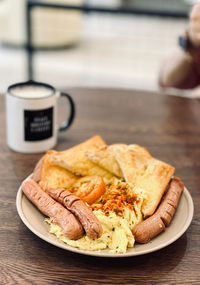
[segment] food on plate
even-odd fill
[[[146,243],[154,237],[158,235],[160,233],[165,230],[165,227],[169,226],[170,223],[174,215],[176,209],[178,205],[181,194],[184,188],[184,185],[178,177],[174,177],[171,181],[168,188],[167,192],[163,198],[157,210],[153,215],[134,227],[133,232],[136,241],[140,243]]]
[[[125,253],[129,247],[133,247],[135,242],[134,235],[132,234],[132,230],[136,224],[142,221],[141,207],[143,200],[144,194],[143,190],[139,189],[135,189],[134,192],[132,186],[125,182],[121,182],[120,180],[116,179],[112,184],[108,185],[106,191],[100,200],[92,205],[90,207],[102,226],[103,232],[100,238],[93,239],[85,235],[81,238],[75,241],[70,240],[64,236],[59,226],[46,220],[50,225],[50,233],[55,234],[58,238],[66,243],[71,246],[79,248],[83,250],[100,250],[108,248],[113,253]]]
[[[175,177],[173,177],[170,182],[169,187],[161,202],[157,211],[155,211],[159,214],[165,225],[166,226],[168,226],[170,223],[174,215],[179,202],[179,200],[184,188],[184,185],[180,179],[181,178]]]
[[[70,192],[64,189],[48,189],[47,192],[50,196],[59,202],[70,211],[75,215],[82,225],[85,231],[87,236],[93,239],[99,238],[102,234],[102,227],[99,221],[93,213],[91,209],[85,205],[85,204],[81,199],[74,195]]]
[[[36,182],[39,182],[41,179],[41,174],[42,166],[44,159],[44,157],[45,156],[41,157],[39,161],[37,163],[33,171],[32,179]],[[47,152],[46,155],[47,157]]]
[[[98,200],[104,193],[106,188],[106,186],[102,178],[101,177],[96,175],[97,176],[86,176],[77,180],[69,189],[70,189],[70,191],[83,200],[83,201],[89,203],[87,204],[92,204]]]
[[[115,148],[115,152],[116,158],[121,168],[124,175],[126,181],[133,183],[137,187],[144,188],[148,197],[143,203],[142,210],[144,217],[151,216],[155,211],[160,201],[173,174],[175,169],[170,165],[152,157],[148,151],[144,148],[137,145],[132,145],[128,146],[119,146]]]
[[[81,238],[77,240],[71,240],[67,238],[62,232],[60,227],[56,224],[50,223],[50,228],[49,232],[55,235],[59,239],[70,246],[78,248],[82,250],[99,251],[108,248],[111,253],[125,253],[129,247],[133,247],[135,242],[134,237],[129,227],[129,224],[127,220],[120,217],[115,214],[116,213],[111,212],[109,216],[106,215],[100,211],[94,211],[95,215],[102,225],[103,228],[103,232],[101,237],[97,239],[91,239],[86,235]],[[49,220],[46,221],[49,223]]]
[[[54,223],[58,224],[62,229],[63,233],[70,239],[74,240],[78,239],[82,237],[84,233],[82,225],[79,222],[74,215],[60,204],[53,199],[46,193],[40,188],[40,187],[33,179],[29,178],[29,179],[24,181],[21,186],[22,190],[28,199],[45,215],[49,217],[50,217],[51,222]]]
[[[107,189],[101,199],[92,205],[91,204],[91,208],[95,211],[99,210],[105,214],[105,215],[109,216],[110,212],[114,213],[118,216],[126,218],[129,223],[130,229],[132,230],[136,224],[142,221],[143,217],[142,216],[141,208],[145,198],[145,191],[139,188],[135,188],[130,184],[122,181],[116,178],[111,184],[107,185]]]
[[[86,153],[89,150],[96,149],[105,145],[106,145],[102,138],[99,136],[95,136],[90,139],[82,143],[64,151],[56,153],[56,154],[51,156],[50,161],[53,165],[59,166],[64,168],[76,175],[79,176],[83,176],[98,175],[102,177],[105,181],[109,181],[113,176],[110,172],[95,164],[87,158]]]
[[[52,165],[50,162],[50,157],[58,152],[51,150],[50,150],[40,159],[35,168],[33,174],[33,179],[37,182],[39,183],[43,190],[50,188],[57,189],[57,188],[68,187],[75,183],[79,177],[76,176],[72,173],[64,168],[62,168],[58,166]]]
[[[87,158],[96,164],[112,173],[116,176],[119,177],[123,178],[123,175],[119,165],[116,160],[114,154],[114,147],[118,146],[117,145],[113,145],[107,146],[108,145],[103,145],[102,147],[94,149],[91,149],[86,152],[86,156],[89,157]]]
[[[50,232],[69,245],[84,250],[100,250],[108,248],[112,253],[125,253],[129,247],[133,247],[135,242],[145,243],[163,231],[169,226],[178,205],[184,186],[180,179],[173,176],[175,169],[170,165],[153,157],[147,149],[135,144],[119,144],[107,145],[100,136],[94,136],[86,141],[69,149],[59,152],[52,150],[48,151],[40,160],[34,170],[33,179],[25,180],[22,184],[22,190],[28,198],[42,213],[50,218],[44,219],[50,226]]]

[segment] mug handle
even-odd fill
[[[69,128],[72,123],[74,119],[75,113],[75,106],[74,102],[72,98],[69,94],[63,92],[59,92],[59,95],[62,96],[66,97],[68,99],[70,107],[70,113],[68,119],[64,122],[62,123],[58,130],[61,131],[63,131]]]

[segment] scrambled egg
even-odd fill
[[[50,228],[49,233],[57,235],[55,236],[70,246],[79,248],[83,250],[100,250],[104,249],[109,248],[111,253],[125,253],[128,247],[133,247],[135,241],[132,232],[133,227],[137,224],[142,221],[142,217],[141,208],[145,195],[143,190],[139,189],[134,189],[134,193],[137,193],[137,199],[134,203],[134,211],[129,207],[125,207],[122,212],[118,216],[117,212],[110,210],[106,210],[106,212],[101,209],[93,209],[93,212],[101,223],[103,229],[103,233],[101,237],[97,239],[92,239],[85,235],[81,238],[75,241],[69,239],[63,235],[62,230],[59,226],[50,222],[50,219],[46,219],[46,223],[50,224]]]

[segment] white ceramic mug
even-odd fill
[[[19,83],[9,86],[6,95],[6,111],[7,133],[7,143],[10,148],[15,151],[25,153],[34,153],[43,152],[55,146],[57,142],[58,131],[67,130],[73,121],[75,113],[75,108],[73,100],[70,95],[58,91],[50,85],[43,83],[32,81]],[[60,126],[58,126],[57,117],[58,100],[60,96],[65,96],[68,100],[70,106],[70,110],[67,121]]]

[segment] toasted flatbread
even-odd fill
[[[67,170],[58,166],[52,165],[50,162],[50,156],[56,154],[56,151],[52,151],[49,151],[41,158],[34,171],[33,179],[35,179],[39,184],[44,191],[49,188],[55,189],[60,188],[67,188],[71,186],[72,184],[76,182],[79,177],[77,177],[73,174]]]
[[[106,146],[108,145],[106,145],[100,148],[96,149],[89,150],[86,154],[87,158],[96,164],[112,173],[116,176],[121,177],[123,177],[123,175],[118,163],[117,162],[114,155],[114,147],[118,146],[121,144],[117,144],[113,145]]]
[[[106,145],[106,144],[100,136],[94,136],[88,140],[67,150],[60,152],[59,152],[54,155],[52,155],[50,160],[52,164],[62,167],[68,170],[78,176],[83,176],[98,175],[104,178],[105,182],[108,182],[113,176],[113,174],[99,166],[94,163],[87,158],[86,153],[90,150],[97,149]]]
[[[115,156],[120,166],[126,181],[132,183],[135,187],[145,189],[147,196],[142,206],[142,210],[144,217],[152,215],[156,209],[171,178],[173,174],[175,169],[170,165],[154,158],[151,155],[146,149],[137,145],[131,145],[126,147],[124,146],[120,148],[119,147],[114,150]]]

